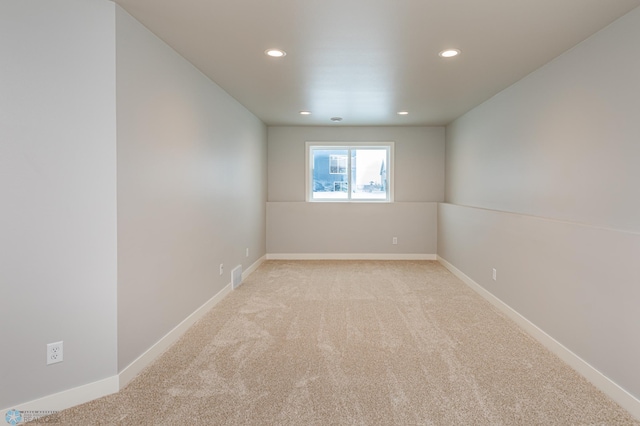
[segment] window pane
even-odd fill
[[[348,149],[312,149],[312,157],[313,171],[312,175],[313,179],[313,199],[348,199],[348,176],[347,172],[348,164]]]
[[[386,148],[365,148],[361,149],[352,149],[351,154],[352,192],[351,199],[387,199],[387,187],[388,183],[387,172],[387,164],[388,152]]]

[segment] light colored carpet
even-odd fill
[[[122,391],[40,420],[68,425],[469,425],[640,425],[633,418],[438,264],[431,261],[268,261],[184,335],[182,339]]]

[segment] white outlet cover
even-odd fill
[[[63,361],[63,341],[56,342],[47,344],[47,365],[58,363]]]

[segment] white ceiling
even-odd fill
[[[223,0],[115,0],[121,6],[240,102],[268,125],[333,125],[330,117],[343,116],[342,125],[444,125],[540,67],[640,4],[640,0]],[[441,59],[437,53],[446,48],[457,48],[463,52],[458,58]],[[263,51],[273,47],[285,50],[288,56],[280,59],[268,58]],[[301,110],[311,110],[311,116],[298,115]],[[396,115],[399,110],[410,111],[408,116]]]

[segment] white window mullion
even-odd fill
[[[347,189],[348,200],[351,200],[352,185],[352,181],[351,174],[352,176],[351,161],[351,148],[348,149],[347,158],[347,180],[348,184]]]

